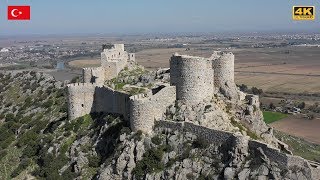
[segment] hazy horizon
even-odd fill
[[[102,0],[93,1],[75,0],[64,1],[60,0],[52,1],[47,0],[37,1],[22,1],[12,0],[0,2],[0,18],[1,36],[24,35],[59,35],[110,34],[125,35],[140,34],[209,33],[247,33],[260,32],[264,33],[289,32],[316,32],[320,27],[317,13],[315,21],[292,21],[292,5],[309,5],[316,6],[316,12],[320,3],[317,1],[311,2],[306,0],[288,1],[281,1],[271,0],[262,2],[258,2],[254,0],[244,0],[240,2],[234,2],[230,0],[222,1],[205,0],[201,1],[183,0],[170,1],[168,0],[156,1],[144,0],[132,1],[126,0],[118,1],[112,0],[107,2]],[[7,21],[7,5],[31,5],[31,21]]]

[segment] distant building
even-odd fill
[[[0,51],[1,53],[8,52],[9,52],[9,49],[5,48],[2,48]]]

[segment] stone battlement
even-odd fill
[[[145,94],[143,92],[142,94],[138,94],[133,96],[130,96],[129,100],[130,98],[130,101],[140,101],[138,100],[142,101],[147,99],[145,98],[149,97]]]
[[[162,118],[163,115],[166,109],[166,107],[174,103],[176,95],[175,92],[175,87],[173,86],[169,86],[162,88],[160,91],[153,95],[149,95],[147,98],[144,94],[140,94],[133,97],[130,97],[130,123],[132,131],[136,131],[140,130],[146,133],[152,133],[153,126],[155,120]]]
[[[92,83],[71,83],[73,84],[69,84],[68,83],[67,88],[75,89],[73,88],[86,88],[89,87],[87,88],[96,87],[96,85]]]
[[[187,104],[192,104],[197,103],[208,97],[213,95],[214,82],[213,84],[213,74],[212,63],[208,58],[190,56],[186,55],[182,55],[174,54],[170,60],[170,81],[171,85],[176,85],[176,92],[177,100],[183,101]]]

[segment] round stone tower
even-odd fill
[[[93,111],[94,111],[93,103],[94,99],[95,87],[93,84],[87,83],[79,83],[75,84],[70,84],[67,86],[68,92],[68,115],[70,120],[75,119],[84,115],[88,114]]]
[[[213,59],[214,79],[214,83],[215,87],[219,89],[222,93],[232,99],[238,97],[237,93],[237,89],[234,80],[234,57],[233,53],[229,52],[228,53],[216,51],[217,52],[214,52],[211,58]]]
[[[170,74],[171,84],[176,86],[176,96],[177,100],[183,101],[187,104],[195,104],[200,102],[204,100],[204,99],[213,95],[214,84],[213,79],[213,73],[212,64],[211,60],[205,58],[174,54],[171,58],[170,63]]]
[[[214,52],[219,55],[220,53],[220,57],[218,56],[217,55],[217,59],[213,60],[214,74],[215,79],[214,80],[215,83],[214,83],[216,87],[220,87],[225,85],[227,83],[234,83],[234,55],[231,53],[230,53]]]

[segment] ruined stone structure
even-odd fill
[[[242,136],[236,135],[232,133],[224,131],[219,131],[201,126],[196,125],[192,123],[186,122],[178,123],[180,122],[164,121],[158,121],[154,127],[163,131],[170,132],[178,131],[183,132],[189,132],[195,134],[199,137],[206,139],[210,144],[214,144],[219,147],[228,146],[232,146],[236,147],[234,155],[237,155],[235,159],[236,163],[231,166],[235,166],[245,162],[245,157],[250,155],[252,156],[257,155],[262,153],[265,158],[272,163],[276,163],[279,168],[284,171],[293,169],[297,170],[299,169],[303,169],[305,173],[303,174],[309,179],[313,179],[315,180],[320,178],[320,166],[311,161],[308,161],[300,157],[289,154],[284,153],[268,144],[263,143],[259,141],[253,140],[248,140]],[[242,153],[243,158],[238,156]]]
[[[67,86],[69,95],[68,98],[69,107],[68,108],[69,119],[75,119],[82,116],[95,112],[103,112],[122,115],[126,119],[128,119],[129,111],[129,95],[125,93],[116,91],[108,87],[104,86],[96,86],[95,84],[87,83],[79,83],[75,84],[70,84]]]
[[[234,55],[231,53],[224,53],[219,51],[215,51],[210,58],[206,58],[174,54],[171,58],[170,63],[170,73],[171,77],[170,81],[171,85],[175,85],[177,89],[177,100],[181,100],[187,102],[187,104],[194,102],[198,102],[208,97],[212,97],[214,93],[215,88],[227,97],[233,100],[240,100],[240,95],[234,81]]]
[[[94,83],[102,85],[106,80],[109,80],[117,76],[122,69],[130,63],[135,62],[135,54],[126,52],[124,48],[124,44],[115,44],[106,50],[105,48],[101,54],[101,67],[93,68],[84,68],[83,71],[83,82],[86,83]]]
[[[101,53],[101,67],[95,68],[85,68],[83,71],[83,83],[67,85],[69,94],[68,98],[69,108],[68,106],[69,119],[74,119],[93,112],[102,112],[122,115],[124,119],[130,122],[131,130],[134,132],[141,131],[149,135],[153,133],[154,128],[161,128],[165,131],[185,131],[193,133],[204,138],[210,143],[218,145],[233,145],[235,154],[240,151],[254,154],[263,152],[266,157],[272,162],[276,163],[282,169],[294,168],[297,166],[308,170],[307,177],[315,179],[319,177],[320,170],[310,166],[308,162],[302,158],[283,153],[279,149],[275,148],[278,140],[272,135],[272,129],[265,124],[262,119],[262,113],[259,109],[259,96],[247,94],[238,90],[234,81],[234,55],[231,53],[226,53],[215,51],[210,58],[197,57],[191,56],[174,54],[170,60],[170,84],[161,82],[156,88],[151,89],[147,92],[140,94],[131,96],[127,93],[114,90],[104,85],[105,80],[112,79],[131,62],[135,61],[135,55],[125,52],[123,44],[117,44],[105,50]],[[268,144],[249,139],[245,132],[238,132],[237,136],[233,131],[228,132],[211,126],[209,129],[207,125],[227,124],[227,120],[229,124],[237,123],[240,128],[239,122],[251,132],[255,133]],[[182,122],[165,121],[167,107],[173,107],[174,110],[173,115],[179,114],[179,112],[187,112],[185,116],[196,116],[199,121],[208,122],[196,124],[188,118],[178,120]],[[230,165],[235,166],[240,162],[244,162],[247,154],[245,153],[236,157]],[[230,111],[231,107],[239,107],[238,111],[233,114]],[[195,112],[201,112],[201,116],[197,116]],[[183,108],[191,111],[178,111]],[[222,119],[218,124],[218,118]],[[214,104],[203,104],[208,102]]]
[[[211,59],[213,63],[214,73],[214,83],[216,88],[223,94],[231,99],[238,99],[238,94],[235,82],[234,81],[234,55],[231,53],[227,53],[219,51],[215,51],[212,55],[210,59]]]
[[[150,93],[146,94],[141,94],[130,97],[130,120],[131,128],[134,132],[140,130],[147,133],[151,133],[154,125],[155,120],[159,120],[162,118],[163,114],[168,106],[174,103],[176,99],[175,86],[166,86],[159,91],[155,94]]]
[[[83,116],[91,112],[92,110],[94,98],[95,87],[94,85],[89,83],[84,84],[80,83],[82,84],[70,84],[67,86],[68,92],[68,113],[69,119],[75,119],[75,118]]]
[[[213,79],[214,79],[213,74],[212,62],[208,59],[200,57],[196,57],[183,55],[183,56],[176,54],[171,57],[170,64],[171,72],[170,70],[171,84],[176,86],[176,92],[177,100],[183,101],[187,104],[197,103],[208,97],[213,97],[213,90],[214,86]]]

